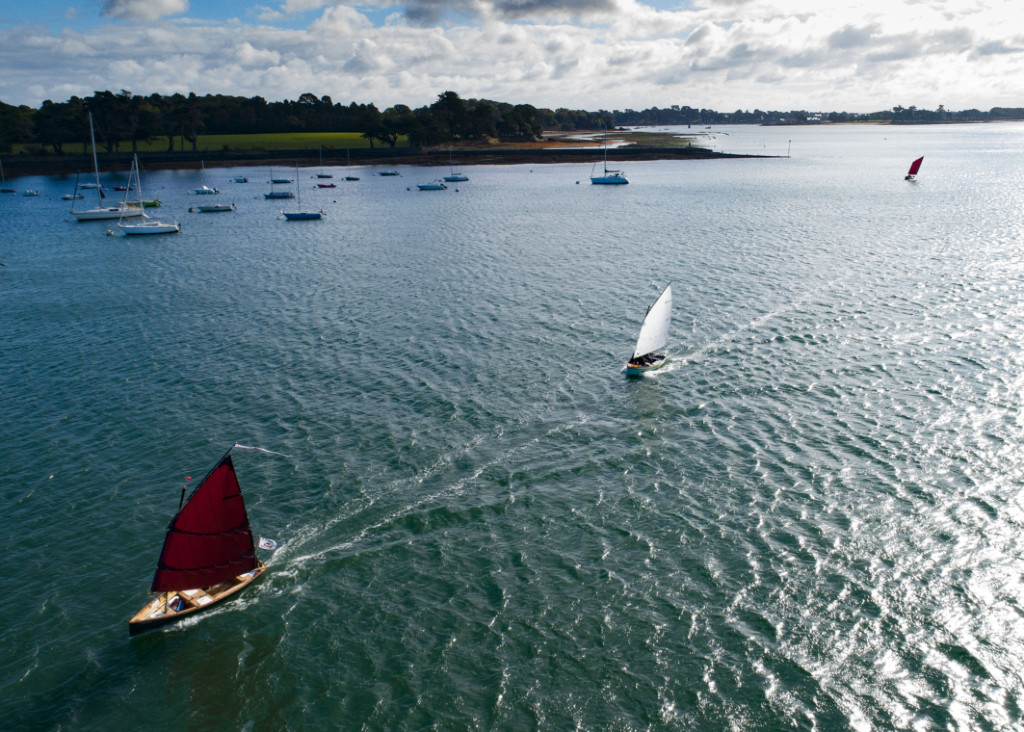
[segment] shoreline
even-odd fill
[[[153,152],[139,153],[140,163],[150,170],[184,170],[201,168],[268,167],[320,167],[321,149],[307,150],[284,150]],[[460,148],[451,151],[455,165],[495,165],[584,163],[602,159],[602,149],[589,144],[570,146],[561,141],[557,147]],[[449,165],[449,149],[424,150],[415,148],[367,149],[353,150],[323,150],[323,165],[335,168],[347,166],[349,154],[353,166],[378,165],[382,166],[401,165],[428,167]],[[91,153],[36,156],[20,155],[3,158],[4,168],[8,178],[35,175],[72,175],[91,172],[93,167]],[[609,150],[609,163],[660,160],[694,160],[744,158],[774,158],[783,156],[723,153],[696,146],[655,147],[629,145]],[[97,153],[99,168],[104,172],[127,170],[131,163],[132,152],[120,151],[115,153]]]

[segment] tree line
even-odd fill
[[[88,98],[72,97],[65,102],[44,101],[38,109],[0,103],[0,152],[8,152],[14,143],[31,144],[38,153],[62,154],[65,143],[89,143],[88,113],[92,114],[97,145],[111,152],[119,142],[129,142],[134,153],[139,142],[166,138],[168,151],[196,149],[199,135],[220,135],[305,132],[338,132],[359,133],[373,147],[377,145],[394,147],[401,136],[406,136],[412,146],[420,147],[475,140],[530,140],[538,138],[544,129],[592,129],[612,125],[611,114],[571,110],[545,111],[524,103],[516,105],[488,100],[464,99],[451,90],[440,94],[433,104],[416,109],[400,104],[381,111],[373,104],[335,104],[330,97],[304,93],[298,99],[270,102],[258,96],[250,98],[226,95],[137,95],[125,89],[118,93],[98,91]]]
[[[92,113],[97,144],[110,152],[121,142],[129,142],[134,153],[139,142],[166,138],[168,151],[196,149],[200,134],[221,135],[302,132],[347,132],[360,134],[369,144],[394,147],[401,136],[407,137],[411,146],[424,147],[483,140],[513,141],[538,139],[544,130],[592,130],[624,125],[794,124],[863,121],[888,122],[893,124],[1024,119],[1024,108],[1002,108],[950,112],[941,107],[934,111],[899,106],[870,114],[762,111],[758,110],[726,113],[677,105],[661,109],[598,111],[551,109],[479,99],[463,99],[455,91],[445,91],[431,104],[415,109],[399,104],[381,111],[373,104],[337,104],[328,97],[305,92],[298,99],[270,102],[259,96],[249,98],[229,95],[138,95],[124,89],[117,93],[106,90],[85,98],[74,96],[64,102],[44,101],[37,109],[0,103],[0,152],[9,152],[14,143],[28,144],[34,153],[62,155],[66,143],[89,143],[88,113]]]

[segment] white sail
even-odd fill
[[[639,356],[654,352],[664,347],[667,342],[669,326],[670,326],[672,301],[671,286],[669,285],[650,308],[645,317],[633,356]]]

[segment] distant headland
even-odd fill
[[[493,165],[587,163],[599,159],[601,149],[593,143],[571,143],[552,141],[477,147],[423,149],[414,147],[340,150],[336,149],[238,150],[211,150],[199,152],[154,152],[138,153],[142,165],[149,170],[245,167],[285,168],[290,167],[380,165],[437,166],[448,165],[450,160],[462,165]],[[609,150],[609,157],[617,162],[653,160],[688,160],[729,158],[774,157],[719,152],[696,145],[652,145],[631,144]],[[80,154],[55,155],[19,155],[3,159],[7,175],[71,175],[92,170],[92,155]],[[132,154],[126,150],[112,153],[97,152],[99,166],[102,171],[125,171],[130,166]]]

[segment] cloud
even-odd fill
[[[277,51],[266,49],[258,49],[246,40],[237,46],[234,56],[241,67],[264,67],[276,65],[280,62],[280,55]]]
[[[828,36],[826,43],[829,48],[836,49],[850,49],[866,47],[870,45],[877,29],[874,27],[859,27],[845,26]]]
[[[983,44],[974,50],[974,53],[979,56],[999,55],[1010,54],[1019,54],[1024,50],[1024,46],[1018,44],[1011,46],[1002,40],[998,40]]]
[[[542,18],[554,16],[563,17],[584,17],[595,14],[607,13],[616,10],[617,6],[615,0],[499,0],[485,4],[492,6],[495,14],[502,18],[515,19]]]
[[[538,20],[584,18],[599,14],[606,14],[617,10],[617,0],[405,0],[405,16],[413,25],[426,26],[461,19]]]
[[[386,72],[394,67],[394,63],[388,53],[381,49],[375,41],[365,40],[359,42],[352,56],[342,67],[344,72],[363,75]]]
[[[320,8],[327,4],[327,0],[286,0],[281,7],[282,14],[300,13]]]
[[[404,6],[388,0],[276,0],[263,6],[249,5],[243,20],[219,21],[175,17],[125,33],[121,22],[74,30],[81,17],[57,34],[38,24],[0,26],[0,99],[7,103],[37,105],[44,99],[62,100],[105,89],[164,94],[187,92],[293,99],[304,90],[342,102],[373,103],[382,109],[400,103],[415,107],[433,102],[439,93],[450,88],[464,98],[484,98],[536,106],[617,109],[678,104],[696,107],[873,111],[901,104],[933,109],[940,103],[951,109],[1024,104],[1024,77],[1015,71],[1024,57],[1024,40],[1013,21],[1016,0],[980,0],[963,8],[952,0],[854,0],[822,6],[819,0],[680,0],[677,10],[658,10],[638,0],[409,0]],[[103,5],[108,18],[162,17],[188,7],[186,0],[110,1]],[[294,27],[309,11],[318,15],[303,28]],[[380,20],[389,6],[396,12]]]
[[[102,14],[107,17],[128,20],[154,21],[168,16],[186,13],[189,9],[189,0],[104,0]]]

